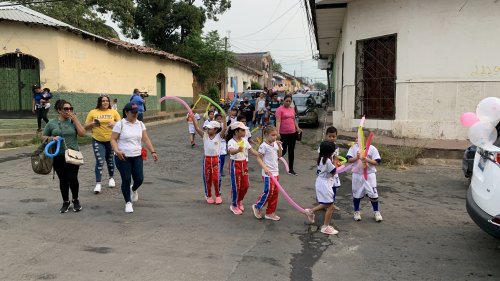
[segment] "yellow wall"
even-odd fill
[[[53,91],[87,93],[130,94],[135,87],[148,92],[152,95],[156,95],[156,76],[159,72],[166,76],[166,89],[167,95],[193,97],[193,75],[190,65],[160,58],[155,56],[131,52],[117,48],[113,45],[106,46],[105,43],[92,41],[92,38],[84,39],[79,35],[63,30],[40,26],[29,27],[21,23],[7,22],[0,22],[0,54],[14,52],[17,47],[24,53],[37,57],[41,63],[41,81],[44,87],[48,87]]]

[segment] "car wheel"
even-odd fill
[[[314,127],[317,128],[319,127],[320,123],[319,122],[319,118],[317,118],[315,124],[314,122]]]

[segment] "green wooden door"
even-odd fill
[[[161,73],[156,76],[157,84],[157,97],[164,97],[166,94],[166,85],[165,76]],[[166,102],[162,102],[161,105],[161,111],[166,111]]]
[[[40,84],[39,67],[39,60],[31,56],[17,53],[12,53],[0,56],[0,85],[2,85],[0,92],[0,113],[6,117],[12,116],[13,118],[17,118],[20,114],[27,113],[31,113],[32,97],[32,93],[31,86],[34,84]]]

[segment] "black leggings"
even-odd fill
[[[63,201],[69,201],[69,191],[71,188],[72,198],[74,199],[78,199],[79,187],[78,175],[79,167],[78,165],[69,164],[65,162],[65,155],[57,155],[54,159],[53,166],[58,176],[59,180],[60,189]]]
[[[41,120],[43,119],[47,124],[49,121],[47,117],[48,111],[48,109],[42,108],[38,108],[36,109],[37,121],[38,129],[41,129]]]
[[[282,153],[283,157],[284,157],[288,149],[288,159],[289,169],[293,171],[294,159],[294,151],[297,138],[297,133],[293,133],[291,134],[280,134],[282,143],[283,151]]]

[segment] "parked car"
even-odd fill
[[[307,94],[310,94],[314,99],[317,105],[317,107],[323,107],[326,102],[326,99],[324,94],[323,91],[308,91]]]
[[[312,125],[316,127],[319,126],[319,116],[316,103],[313,96],[307,93],[305,94],[295,94],[292,98],[294,103],[297,110],[298,120],[299,124],[308,124]]]
[[[260,94],[264,92],[263,90],[246,90],[241,93],[239,93],[238,98],[236,102],[236,105],[240,106],[239,105],[243,99],[244,97],[248,97],[251,104],[255,106],[256,106],[256,100],[255,100]]]
[[[499,239],[500,239],[500,180],[499,182],[500,174],[500,122],[497,126],[498,137],[495,143],[486,147],[477,147],[474,160],[470,186],[467,193],[466,205],[467,211],[474,222],[487,233]]]

